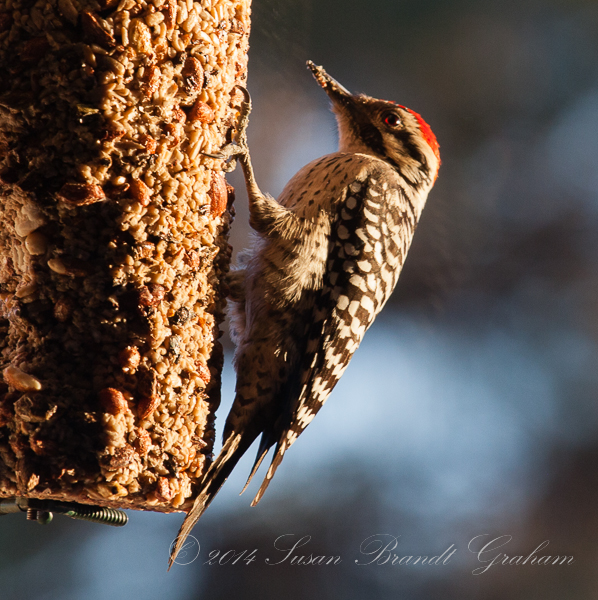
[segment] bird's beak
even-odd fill
[[[343,86],[330,76],[326,72],[323,67],[315,65],[312,61],[307,61],[307,66],[312,72],[316,80],[330,98],[334,104],[346,104],[352,101],[353,95]]]

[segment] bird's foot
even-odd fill
[[[225,172],[232,172],[236,167],[238,157],[243,157],[247,158],[249,154],[246,131],[249,121],[249,116],[252,107],[251,98],[247,89],[242,86],[236,86],[245,96],[240,108],[238,121],[235,128],[235,132],[231,141],[221,148],[220,152],[214,154],[206,153],[200,153],[206,156],[212,158],[225,160],[225,164],[222,170]]]

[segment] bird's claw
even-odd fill
[[[201,152],[202,155],[210,158],[224,160],[225,162],[222,169],[225,172],[231,172],[235,169],[238,157],[244,155],[248,152],[246,141],[243,145],[236,142],[231,142],[222,147],[219,153],[207,153]]]
[[[200,153],[210,158],[219,159],[226,161],[222,171],[231,172],[236,168],[237,158],[249,155],[246,132],[249,120],[249,115],[251,111],[251,98],[247,89],[243,86],[237,85],[236,87],[243,93],[244,97],[239,113],[239,118],[235,128],[235,133],[231,142],[224,145],[218,153]]]

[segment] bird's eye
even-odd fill
[[[383,115],[383,119],[385,124],[391,127],[397,127],[401,124],[401,120],[397,114],[393,112],[388,112]]]

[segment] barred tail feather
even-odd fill
[[[178,533],[175,544],[170,556],[168,569],[170,569],[191,531],[227,479],[239,460],[253,442],[256,436],[249,436],[241,434],[233,434],[228,437],[221,451],[208,470],[202,481],[202,487],[184,521]]]
[[[279,443],[267,473],[261,485],[261,486],[251,504],[252,507],[257,505],[263,496],[284,456],[284,454],[288,448],[288,445],[284,443],[282,444]]]
[[[268,435],[264,432],[260,441],[260,445],[258,449],[255,461],[251,471],[245,485],[240,493],[241,496],[246,490],[254,476],[268,452],[270,448],[274,443]]]

